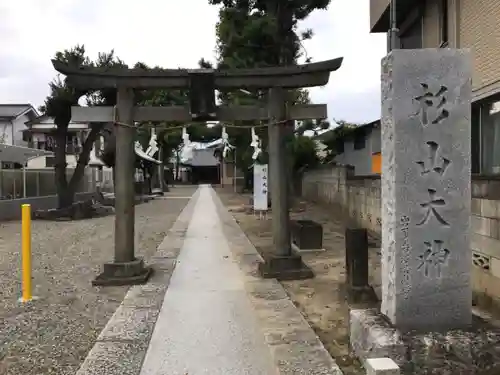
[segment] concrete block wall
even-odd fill
[[[472,253],[471,272],[475,303],[483,307],[494,309],[500,312],[500,195],[500,179],[493,177],[473,176],[472,183],[471,249]],[[338,206],[354,221],[360,226],[366,228],[375,235],[380,235],[382,222],[381,215],[381,182],[379,176],[355,176],[351,168],[337,166],[305,172],[302,181],[302,195],[305,199],[320,203]]]
[[[500,311],[500,200],[496,200],[477,198],[473,198],[471,206],[472,215],[471,222],[472,274],[476,303],[482,306],[488,306]]]
[[[21,219],[21,206],[24,204],[31,204],[31,211],[43,209],[44,210],[56,207],[57,205],[57,195],[49,195],[51,196],[35,197],[16,199],[4,200],[0,200],[0,221],[17,220]],[[89,199],[95,194],[91,192],[87,193],[76,193],[76,200],[84,200]]]

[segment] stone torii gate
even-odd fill
[[[311,277],[312,273],[302,262],[300,256],[292,254],[290,239],[287,175],[284,144],[285,120],[323,119],[327,117],[327,105],[303,105],[287,106],[285,90],[327,85],[331,72],[340,68],[343,58],[339,58],[320,62],[295,66],[246,69],[218,70],[208,69],[166,69],[147,71],[140,69],[117,68],[113,69],[87,68],[66,65],[54,60],[53,65],[57,71],[67,76],[68,84],[76,88],[91,89],[117,89],[117,107],[72,107],[72,122],[112,122],[119,123],[116,128],[115,205],[115,244],[114,261],[104,264],[103,272],[93,280],[93,285],[124,285],[145,283],[152,272],[151,268],[145,266],[143,260],[135,257],[134,240],[134,228],[135,224],[133,175],[134,149],[134,122],[196,122],[217,121],[270,120],[268,131],[269,137],[270,168],[274,171],[270,181],[273,206],[272,215],[274,254],[259,267],[262,276],[289,279]],[[190,89],[190,106],[152,107],[134,107],[134,90],[155,89]],[[269,89],[268,106],[216,106],[215,99],[215,89],[228,90],[233,89]]]

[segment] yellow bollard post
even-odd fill
[[[32,300],[31,272],[31,209],[30,204],[23,204],[22,207],[22,295],[21,302],[28,302]]]

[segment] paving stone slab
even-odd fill
[[[165,294],[176,265],[176,257],[178,256],[184,240],[182,235],[186,230],[193,212],[194,206],[199,195],[198,190],[191,200],[181,213],[174,225],[157,249],[156,253],[151,259],[155,272],[147,284],[135,286],[130,288],[122,303],[98,337],[97,341],[76,375],[138,375],[140,372]]]
[[[134,286],[130,288],[128,293],[122,304],[123,306],[128,307],[149,308],[154,309],[158,309],[161,307],[163,300],[162,289],[156,287],[150,288],[148,284],[148,288]]]
[[[76,374],[77,375],[138,375],[141,369],[142,361],[145,355],[147,348],[147,342],[140,346],[136,343],[97,342]]]
[[[328,352],[298,309],[293,303],[280,283],[275,279],[258,279],[247,273],[245,287],[259,320],[262,331],[271,350],[280,375],[342,375],[342,371]],[[253,255],[257,258],[262,259],[259,253],[243,232],[233,217],[223,205],[218,196],[213,192],[219,214],[224,223],[224,232],[229,244],[238,243],[239,245],[235,251],[231,248],[237,258],[241,253],[247,256]],[[245,262],[240,262],[243,264],[242,269],[246,271]]]
[[[155,309],[149,308],[145,308],[134,306],[125,306],[123,305],[118,308],[113,316],[98,337],[98,341],[123,341],[144,342],[149,343],[150,338],[158,315],[158,305]]]

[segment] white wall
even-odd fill
[[[23,141],[23,135],[22,131],[26,129],[27,129],[25,123],[30,120],[28,116],[24,114],[15,119],[12,123],[13,125],[13,129],[14,141],[13,145],[27,147],[28,143]]]
[[[10,145],[12,144],[12,131],[11,122],[9,121],[0,121],[0,142]]]
[[[40,169],[47,168],[46,166],[46,156],[39,156],[28,161],[27,165],[27,169]],[[77,161],[75,155],[66,155],[67,168],[75,168],[77,163]],[[53,167],[48,167],[48,168],[53,169]]]
[[[350,165],[355,167],[354,175],[369,175],[373,174],[372,169],[372,154],[381,151],[381,128],[375,128],[370,130],[368,134],[365,137],[365,147],[358,150],[354,149],[354,141],[351,139],[347,139],[344,143],[344,152],[336,156],[334,160],[341,165]]]
[[[347,140],[344,144],[344,151],[342,154],[336,155],[334,160],[338,163],[342,165],[350,165],[355,168],[354,173],[357,175],[368,175],[372,174],[371,165],[371,151],[370,147],[368,140],[366,141],[365,148],[358,150],[354,149],[354,142],[351,140]]]
[[[26,115],[22,115],[17,118],[11,121],[0,121],[0,138],[4,137],[3,138],[5,144],[19,146],[27,147],[28,143],[23,141],[23,135],[22,131],[27,129],[25,122],[29,121],[29,117]]]
[[[196,166],[215,166],[219,165],[219,161],[214,156],[214,149],[194,149],[193,152],[193,156],[191,161],[190,162],[191,165]]]
[[[41,156],[32,159],[28,161],[26,169],[44,169],[46,165],[45,156]]]

